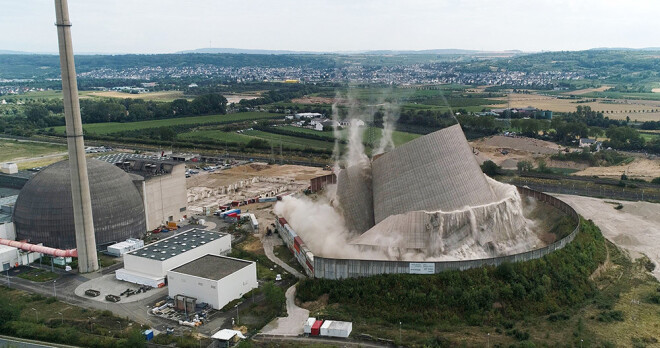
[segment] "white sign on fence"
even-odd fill
[[[433,263],[410,263],[409,266],[409,273],[412,274],[434,274],[435,272],[435,264]]]

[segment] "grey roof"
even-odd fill
[[[47,246],[57,248],[76,248],[69,164],[69,160],[65,160],[48,166],[29,180],[22,189],[15,204],[14,217],[17,239],[26,239],[34,243],[43,243]],[[92,209],[97,245],[103,245],[141,236],[146,232],[145,213],[141,196],[128,174],[115,166],[95,159],[87,158],[87,165],[92,203]]]
[[[148,245],[142,248],[129,252],[128,254],[149,259],[165,260],[193,249],[227,235],[228,234],[200,229],[194,229],[178,234]]]
[[[190,275],[213,280],[219,280],[231,274],[252,264],[253,262],[215,255],[208,254],[199,258],[182,265],[172,270],[174,272]]]
[[[476,206],[494,202],[496,198],[471,149],[459,124],[457,124],[411,141],[379,157],[372,163],[373,185],[374,217],[376,224],[392,215],[421,210],[432,211],[452,211],[468,206]]]
[[[161,158],[158,156],[150,156],[134,154],[117,153],[119,154],[113,154],[101,156],[98,159],[114,164],[128,173],[135,174],[145,177],[151,177],[171,173],[175,165],[184,165],[183,163]]]

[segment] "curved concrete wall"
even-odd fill
[[[496,198],[473,154],[460,125],[454,125],[411,141],[379,157],[372,162],[373,185],[374,219],[377,224],[390,216],[411,211],[436,211],[441,210],[447,212],[460,209],[466,206],[478,206],[494,202]]]
[[[318,278],[333,279],[351,278],[393,273],[438,273],[448,270],[464,270],[486,266],[497,266],[505,262],[521,262],[540,258],[554,251],[562,248],[572,241],[579,231],[579,216],[575,210],[567,204],[556,198],[537,191],[522,187],[517,187],[521,195],[534,198],[560,210],[574,219],[576,226],[569,235],[543,248],[517,254],[491,258],[471,260],[435,262],[384,261],[370,260],[324,258],[317,255],[314,256],[314,277]]]

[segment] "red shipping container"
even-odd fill
[[[294,239],[294,246],[297,251],[300,252],[300,247],[303,243],[300,237],[296,236]]]
[[[313,273],[314,269],[313,266],[312,266],[308,260],[305,261],[307,265],[311,272],[312,271]]]
[[[287,221],[283,218],[279,218],[279,222],[282,227],[287,224]]]
[[[320,329],[323,323],[323,320],[318,320],[312,325],[311,330],[311,335],[314,336],[319,336],[320,334]]]

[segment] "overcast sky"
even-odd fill
[[[76,52],[129,53],[166,53],[206,47],[323,51],[374,50],[378,49],[411,50],[450,48],[485,50],[519,49],[525,51],[560,50],[577,50],[598,47],[660,47],[660,0],[654,0],[332,0],[69,0],[74,48]],[[0,49],[35,52],[58,52],[53,0],[0,0]]]

